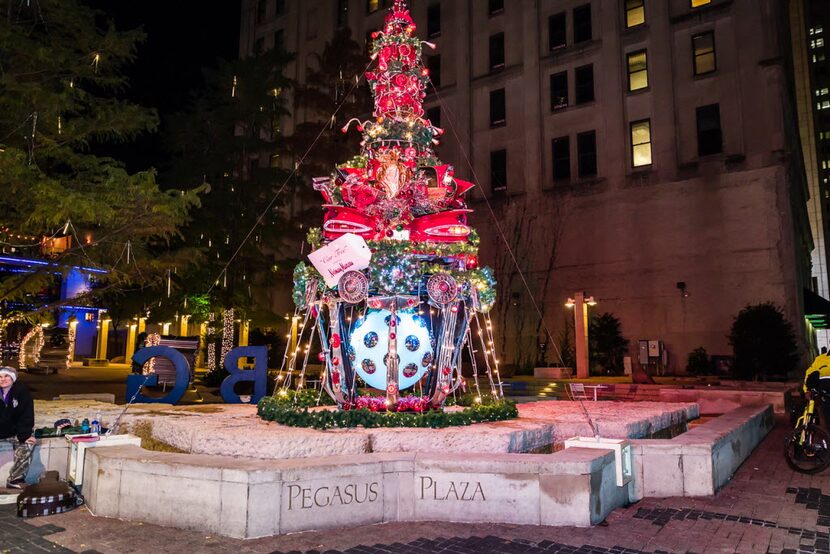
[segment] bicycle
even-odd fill
[[[797,419],[794,430],[787,440],[785,451],[785,458],[790,468],[797,472],[807,474],[815,474],[821,472],[830,465],[830,435],[820,424],[819,417],[816,411],[816,396],[820,396],[822,403],[830,401],[825,393],[812,389],[811,397],[806,404],[801,415]]]

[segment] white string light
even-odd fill
[[[34,341],[32,356],[32,367],[36,366],[39,363],[41,350],[44,344],[44,335],[42,327],[39,325],[35,325],[24,337],[20,342],[19,351],[19,368],[23,370],[27,369],[28,365],[26,362],[26,346],[30,341]]]

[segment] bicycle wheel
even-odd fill
[[[814,474],[820,472],[830,465],[830,435],[822,428],[815,425],[810,425],[795,430],[787,442],[785,450],[785,458],[790,468],[797,472],[807,474]]]

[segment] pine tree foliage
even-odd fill
[[[241,308],[249,312],[255,306],[268,306],[267,289],[276,281],[274,273],[289,228],[287,215],[280,209],[291,195],[290,172],[280,166],[280,154],[284,147],[280,132],[280,118],[288,113],[284,106],[284,95],[292,82],[282,74],[291,57],[282,50],[271,50],[258,56],[234,61],[219,61],[217,68],[205,72],[205,89],[195,92],[187,110],[170,120],[171,131],[167,139],[175,160],[170,173],[170,179],[195,186],[205,181],[211,186],[186,233],[188,244],[199,247],[205,254],[205,263],[185,274],[179,274],[180,295],[171,298],[170,311],[180,306],[185,296],[211,292],[211,303],[216,306]]]
[[[30,2],[0,0],[0,204],[0,225],[13,233],[38,237],[26,244],[17,244],[7,236],[0,237],[6,252],[38,253],[39,237],[61,236],[64,230],[75,238],[73,248],[62,254],[57,266],[94,265],[110,271],[101,281],[99,291],[161,286],[168,268],[195,262],[200,255],[196,249],[171,250],[169,244],[177,238],[190,210],[199,204],[199,189],[161,191],[152,170],[130,174],[113,158],[95,155],[95,147],[111,141],[129,141],[142,133],[154,132],[159,121],[155,111],[118,98],[128,85],[123,69],[135,59],[136,47],[145,37],[140,30],[123,31],[104,21],[102,14],[75,0],[41,0]],[[0,300],[20,299],[41,287],[49,275],[35,273],[0,282]]]

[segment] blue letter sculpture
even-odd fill
[[[255,404],[266,394],[267,378],[267,346],[247,346],[235,348],[225,355],[224,366],[229,374],[221,384],[220,393],[225,403],[242,403],[239,395],[235,393],[234,388],[237,383],[245,381],[253,381],[254,389],[250,403]],[[253,370],[240,370],[237,364],[239,357],[255,357],[255,365]]]
[[[172,347],[159,345],[139,349],[131,359],[141,367],[152,357],[164,357],[170,360],[174,365],[176,372],[175,384],[168,394],[160,398],[152,398],[142,395],[140,391],[142,385],[155,386],[158,382],[158,377],[155,373],[146,376],[134,374],[127,376],[127,392],[126,396],[128,403],[135,394],[135,402],[146,403],[163,403],[176,404],[185,393],[190,380],[190,368],[187,359],[179,352]]]

